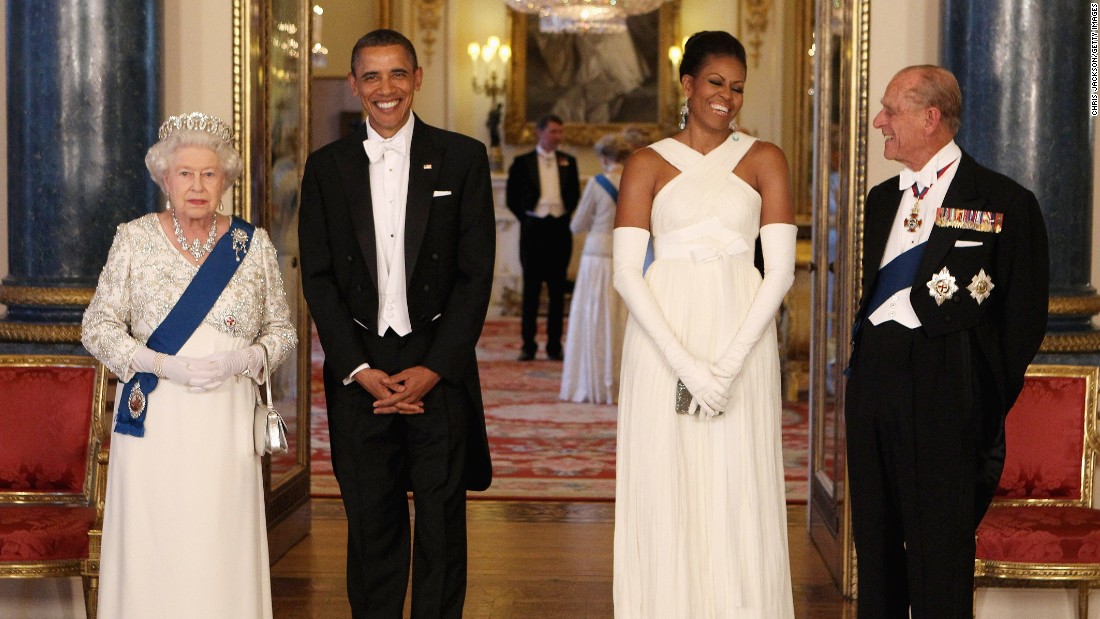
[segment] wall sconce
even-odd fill
[[[471,59],[473,67],[472,87],[475,94],[488,96],[492,103],[486,124],[490,135],[489,161],[491,169],[495,171],[503,171],[503,158],[501,145],[500,122],[502,115],[502,104],[499,100],[504,96],[506,85],[506,72],[512,53],[510,46],[502,43],[499,37],[494,35],[489,37],[483,46],[475,42],[468,43],[467,52]]]
[[[668,58],[671,64],[673,79],[677,75],[679,64],[683,56],[683,50],[678,46],[674,45],[669,47],[668,52]]]
[[[499,37],[494,35],[489,37],[483,47],[476,42],[471,42],[466,49],[473,63],[473,73],[472,86],[475,94],[489,96],[494,107],[505,92],[506,81],[503,76],[512,54],[510,46],[502,43]],[[502,77],[498,78],[498,69]]]

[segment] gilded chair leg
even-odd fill
[[[1088,610],[1089,584],[1086,580],[1078,584],[1078,615],[1079,619],[1088,619]]]
[[[83,585],[87,619],[96,619],[97,615],[98,595],[98,575],[83,575]]]

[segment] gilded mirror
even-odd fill
[[[811,420],[811,462],[809,508],[810,535],[844,594],[851,596],[855,592],[854,552],[852,547],[847,500],[844,421],[844,371],[850,351],[848,336],[858,302],[863,200],[866,192],[866,169],[869,0],[817,0],[816,23],[813,186],[814,206],[811,360],[810,416]]]
[[[309,34],[309,4],[303,0],[234,0],[234,127],[246,168],[235,194],[236,214],[266,229],[278,253],[280,270],[300,342],[294,355],[273,372],[270,378],[276,407],[288,425],[289,453],[264,457],[264,484],[272,562],[308,531],[308,502],[310,490],[310,347],[309,318],[301,291],[298,260],[297,225],[298,188],[308,146]]]

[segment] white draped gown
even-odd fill
[[[564,360],[559,398],[566,401],[613,404],[617,396],[623,337],[626,320],[626,309],[612,283],[611,240],[616,208],[615,199],[592,177],[588,182],[571,221],[572,233],[587,232],[571,301],[564,351]],[[604,174],[617,189],[622,170]]]
[[[779,619],[794,617],[787,541],[781,434],[780,374],[775,326],[770,327],[748,356],[741,374],[732,384],[728,408],[715,419],[674,413],[676,376],[647,333],[631,318],[626,327],[619,401],[614,552],[614,602],[616,619]],[[655,259],[644,277],[673,332],[693,356],[712,362],[719,358],[735,334],[762,280],[753,263],[753,247],[759,232],[761,197],[732,171],[755,139],[737,133],[706,156],[670,138],[650,146],[680,172],[654,198],[651,220]]]
[[[252,379],[231,379],[209,392],[195,393],[163,378],[149,396],[144,437],[111,434],[100,574],[99,615],[100,619],[250,619],[272,617],[265,514],[260,461],[253,448],[254,387]],[[153,213],[120,226],[84,320],[82,340],[86,348],[124,381],[133,376],[128,362],[139,343],[144,343],[174,305],[199,269],[174,248]],[[270,369],[286,358],[296,342],[274,248],[266,232],[257,228],[250,249],[222,295],[178,354],[196,358],[261,343],[268,352]]]

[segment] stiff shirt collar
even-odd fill
[[[907,190],[916,183],[919,192],[931,186],[937,180],[939,171],[945,167],[961,158],[962,152],[959,146],[952,140],[942,148],[924,165],[920,171],[915,172],[906,167],[899,174],[899,190]]]

